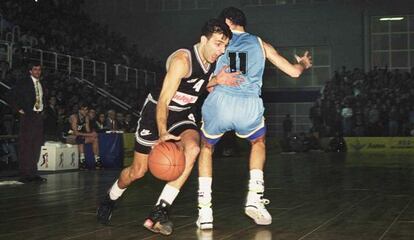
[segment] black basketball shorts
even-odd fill
[[[141,116],[138,121],[137,129],[135,135],[135,151],[144,154],[148,154],[151,150],[151,148],[159,137],[158,130],[156,122],[156,104],[150,101],[146,101],[141,112]],[[173,135],[178,136],[186,130],[190,129],[194,129],[198,132],[199,130],[197,126],[194,113],[191,109],[179,110],[170,110],[168,115],[167,126],[167,131]]]

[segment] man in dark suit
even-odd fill
[[[19,181],[24,183],[31,182],[43,182],[47,180],[37,175],[37,163],[39,159],[40,152],[43,141],[43,123],[42,112],[45,106],[44,93],[44,89],[40,82],[40,78],[42,71],[40,64],[29,64],[29,70],[30,76],[19,80],[16,83],[15,94],[15,104],[17,109],[20,114],[19,150]]]

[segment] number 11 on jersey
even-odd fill
[[[245,52],[229,52],[228,55],[230,62],[230,71],[233,72],[239,71],[243,74],[246,74],[247,72],[247,53]]]

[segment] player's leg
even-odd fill
[[[134,158],[132,163],[130,166],[123,169],[119,177],[110,188],[101,203],[98,209],[97,216],[98,221],[106,225],[110,220],[115,204],[116,200],[120,198],[128,186],[134,181],[143,177],[148,169],[148,155],[153,145],[158,137],[158,132],[155,124],[153,120],[153,116],[155,113],[155,104],[148,106],[144,105],[145,110],[142,114],[138,122],[137,130],[135,135],[136,139],[135,144]]]
[[[78,141],[76,141],[78,147],[80,159],[79,157],[79,167],[81,170],[85,170],[86,168],[86,162],[84,150],[84,144],[78,144]],[[75,138],[78,139],[78,137]]]
[[[148,155],[134,151],[134,158],[133,162],[130,166],[123,169],[119,177],[111,187],[108,192],[105,196],[100,205],[97,212],[97,221],[103,224],[108,224],[111,218],[114,207],[116,202],[122,195],[129,185],[136,180],[143,177],[147,171],[147,161]]]
[[[214,151],[214,145],[210,144],[205,138],[202,138],[201,148],[200,152],[198,165],[199,167],[199,176],[198,203],[199,215],[196,224],[201,230],[208,229],[213,229],[213,222],[212,199],[211,195],[212,191],[211,185],[212,187],[212,155]]]
[[[92,149],[94,154],[95,162],[96,169],[101,169],[102,167],[102,163],[100,159],[99,151],[99,147],[98,138],[97,136],[92,137],[88,136],[89,137],[85,137],[85,143],[90,144],[92,144]]]
[[[263,117],[262,117],[251,125],[236,130],[236,134],[240,137],[248,139],[251,144],[251,149],[249,162],[250,176],[245,208],[245,213],[254,220],[257,225],[267,225],[272,223],[272,217],[266,209],[265,205],[269,203],[269,200],[263,198],[264,192],[264,185],[263,170],[266,159],[266,150],[265,139],[266,129]]]
[[[269,200],[263,198],[264,194],[264,184],[263,171],[265,160],[265,155],[266,151],[265,144],[265,135],[263,135],[254,139],[250,139],[251,144],[250,163],[249,162],[250,170],[250,177],[248,187],[248,191],[245,208],[245,213],[254,220],[256,224],[261,225],[266,225],[271,224],[272,220],[271,216],[265,207],[265,205],[269,203]]]
[[[212,160],[212,155],[214,151],[214,146],[220,139],[226,130],[231,128],[231,111],[227,111],[233,109],[227,104],[232,101],[228,101],[231,96],[227,96],[223,93],[217,92],[213,92],[208,96],[203,105],[202,112],[203,123],[201,129],[201,148],[198,163],[199,169],[199,176],[198,203],[199,215],[196,224],[200,229],[213,229],[212,194],[212,175],[213,177],[212,168],[213,165]]]
[[[263,170],[265,162],[266,147],[265,146],[265,137],[266,129],[263,116],[263,112],[264,110],[262,100],[259,98],[255,99],[240,100],[240,104],[244,104],[245,110],[244,114],[237,119],[236,135],[249,140],[251,144],[251,149],[249,162],[250,176],[248,187],[248,192],[246,200],[245,213],[254,220],[257,225],[266,225],[271,224],[272,220],[271,216],[265,207],[265,205],[269,203],[269,200],[263,198],[264,192],[264,185]]]
[[[185,168],[183,172],[180,177],[173,181],[168,182],[165,186],[160,195],[155,206],[144,223],[144,227],[154,232],[160,233],[164,235],[170,235],[173,230],[173,225],[169,218],[168,214],[168,210],[173,203],[183,185],[188,178],[190,174],[194,164],[195,160],[199,153],[199,135],[197,131],[195,125],[189,125],[190,129],[184,130],[180,135],[181,141],[177,144],[183,147],[186,161],[185,162]]]

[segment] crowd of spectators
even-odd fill
[[[116,75],[114,65],[126,66],[158,73],[162,71],[162,64],[151,58],[142,55],[137,45],[128,45],[125,37],[120,34],[108,31],[108,27],[92,21],[81,9],[84,0],[70,0],[66,1],[54,0],[31,1],[19,0],[6,0],[0,2],[0,11],[3,21],[3,32],[13,32],[13,26],[19,26],[20,30],[13,46],[13,68],[24,65],[18,60],[27,57],[32,53],[24,47],[27,46],[83,58],[107,63],[107,85],[103,85],[103,75],[99,75],[99,79],[95,76],[83,76],[88,80],[101,87],[130,105],[132,109],[138,109],[141,101],[154,82],[146,83],[141,82],[138,84],[134,81],[126,81],[124,75]],[[1,57],[6,56],[6,45],[0,45],[0,76],[2,80],[9,78],[8,74],[13,74],[13,69],[9,71],[7,62]],[[132,71],[129,75],[135,75]],[[126,70],[121,68],[121,72]]]
[[[100,95],[91,87],[83,84],[65,74],[56,72],[50,73],[44,70],[42,82],[45,87],[46,99],[44,114],[46,136],[48,136],[52,139],[57,139],[68,124],[68,117],[72,114],[78,112],[80,103],[86,103],[89,107],[89,114],[90,118],[94,124],[93,128],[97,131],[102,130],[109,130],[129,132],[135,132],[134,125],[136,121],[132,114],[124,111],[112,103],[110,99]]]
[[[398,70],[380,69],[376,67],[367,73],[360,69],[349,70],[343,67],[341,71],[337,71],[321,90],[321,96],[310,110],[310,117],[313,126],[311,131],[318,132],[323,136],[333,136],[339,134],[345,136],[410,136],[414,135],[414,84],[413,73],[403,72]]]
[[[11,31],[12,26],[16,25],[21,28],[21,32],[17,42],[24,46],[30,46],[42,49],[84,58],[97,60],[115,64],[120,64],[137,68],[159,72],[162,65],[154,59],[141,54],[138,46],[134,44],[129,46],[125,37],[120,34],[110,31],[106,25],[102,25],[92,21],[88,15],[82,11],[81,6],[85,0],[46,0],[38,1],[16,0],[2,0],[0,3],[0,12],[4,19],[11,24],[5,24],[6,31]]]

